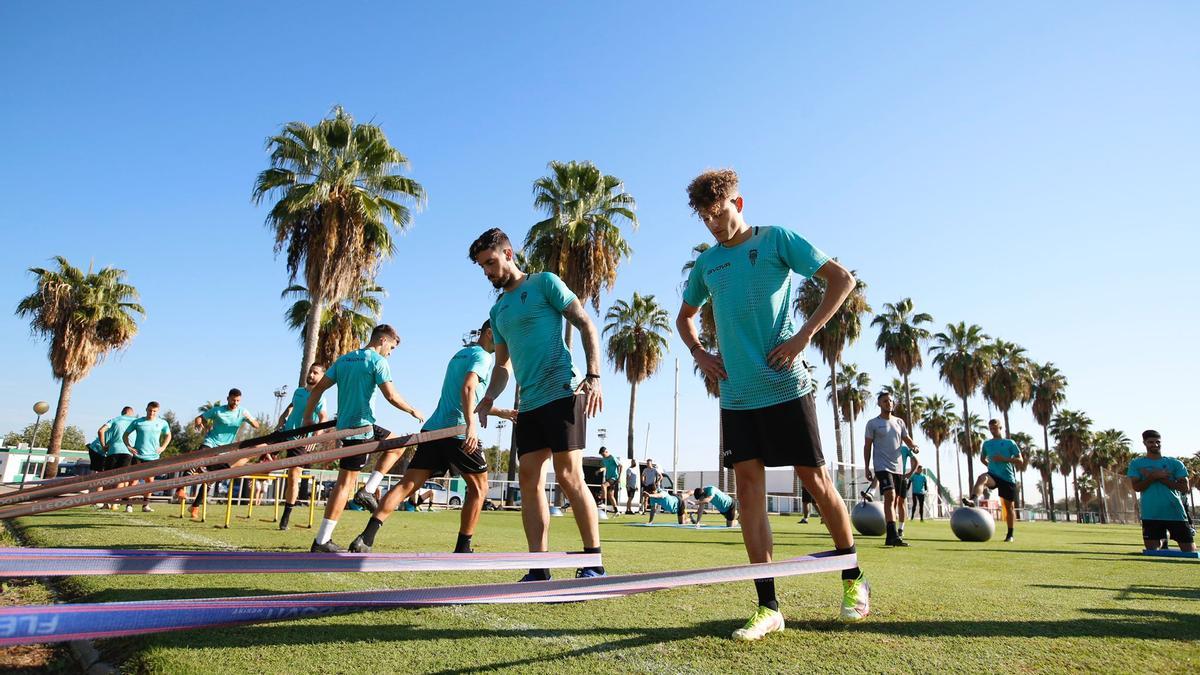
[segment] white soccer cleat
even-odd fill
[[[733,639],[744,641],[758,641],[770,633],[785,630],[785,621],[780,611],[760,606],[743,627],[733,632]]]
[[[126,505],[124,509],[125,514],[126,513],[133,513],[133,509],[132,505]]]
[[[154,509],[149,505],[147,504],[142,506],[142,512],[149,513],[154,512]]]
[[[861,573],[857,580],[843,580],[844,590],[840,619],[844,622],[856,622],[864,619],[870,614],[870,586],[865,577]]]

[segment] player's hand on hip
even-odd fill
[[[804,351],[807,346],[809,341],[801,335],[797,334],[776,347],[769,354],[767,360],[769,366],[776,370],[784,370],[792,368],[795,358]]]
[[[718,354],[713,354],[705,350],[697,350],[694,357],[697,364],[704,373],[710,378],[718,381],[728,379],[728,375],[724,367],[723,358]]]
[[[469,453],[474,452],[480,447],[480,444],[478,436],[478,427],[474,424],[468,422],[466,436],[462,444],[463,450]]]

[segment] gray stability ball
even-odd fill
[[[961,541],[976,542],[984,542],[989,540],[995,532],[995,524],[993,518],[989,512],[981,508],[961,507],[954,510],[951,515],[950,524],[953,532]]]
[[[861,501],[852,508],[851,515],[852,524],[861,536],[882,536],[886,531],[886,522],[882,503]]]

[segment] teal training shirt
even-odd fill
[[[305,387],[299,387],[294,391],[291,406],[291,410],[285,424],[284,429],[289,430],[296,429],[302,426],[308,426],[300,422],[308,402],[310,391]],[[318,422],[320,413],[326,409],[326,402],[323,395],[316,404],[312,418],[307,424],[314,424]]]
[[[648,500],[651,505],[657,506],[660,511],[671,514],[677,514],[681,505],[680,501],[677,497],[670,495],[663,495],[665,496],[651,497]]]
[[[206,447],[217,447],[233,443],[241,426],[246,420],[246,410],[240,407],[233,409],[226,404],[209,409],[202,414],[203,419],[212,422],[212,426],[201,444]]]
[[[1014,484],[1016,483],[1016,470],[1014,464],[1007,462],[992,462],[991,458],[997,456],[1016,459],[1020,457],[1020,451],[1015,442],[1010,439],[987,439],[982,445],[981,454],[988,459],[988,472],[994,476]]]
[[[927,479],[923,472],[913,473],[911,479],[912,491],[914,495],[924,494],[926,491],[927,483]]]
[[[563,338],[563,313],[577,296],[553,273],[535,273],[527,276],[518,287],[500,295],[489,313],[496,345],[507,344],[520,390],[519,412],[529,411],[573,394],[580,382],[579,374],[573,364]]]
[[[768,364],[767,357],[774,348],[794,335],[796,328],[792,316],[792,272],[811,278],[830,258],[800,235],[779,227],[754,227],[750,238],[735,247],[714,246],[700,254],[689,276],[683,296],[684,303],[697,308],[712,299],[720,352],[728,378],[720,383],[720,404],[722,409],[739,410],[762,408],[798,398],[813,391],[814,386],[801,358],[794,359],[791,369],[778,372]]]
[[[704,495],[711,498],[711,505],[719,512],[723,513],[728,512],[733,503],[732,498],[728,495],[714,486],[706,486],[704,489]]]
[[[1160,482],[1156,481],[1140,493],[1141,516],[1142,520],[1186,521],[1187,516],[1179,493]],[[1132,460],[1127,471],[1127,476],[1139,479],[1143,477],[1141,471],[1166,470],[1171,477],[1177,480],[1187,476],[1187,470],[1181,461],[1173,457],[1161,457],[1157,459],[1141,456]]]
[[[346,429],[375,424],[373,397],[378,385],[392,381],[389,364],[383,356],[371,349],[364,348],[342,355],[328,370],[324,376],[337,383],[337,429]],[[372,437],[372,432],[366,432],[349,438],[363,439]]]
[[[107,456],[118,455],[126,455],[131,454],[130,450],[125,444],[123,440],[124,435],[131,423],[137,418],[130,415],[121,415],[107,421],[108,430],[105,437],[106,453]]]
[[[609,456],[602,458],[602,464],[605,470],[605,479],[609,481],[617,480],[619,476],[619,460],[614,456],[610,454]]]
[[[465,424],[466,418],[461,406],[461,390],[469,373],[475,373],[479,380],[476,390],[476,400],[483,397],[491,373],[493,356],[477,344],[462,348],[454,354],[447,367],[437,407],[423,427],[423,431],[431,431],[453,427]],[[457,438],[465,438],[465,434],[459,434]]]
[[[907,474],[909,467],[909,462],[913,455],[911,449],[905,445],[901,445],[901,474]]]
[[[128,432],[133,443],[132,449],[135,456],[142,461],[158,460],[162,438],[169,432],[169,424],[162,418],[149,419],[145,417],[140,417],[131,422],[128,428]]]
[[[89,451],[98,455],[105,456],[105,448],[97,437],[90,442],[86,446]]]

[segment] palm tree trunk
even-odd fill
[[[512,422],[510,442],[510,452],[507,475],[508,487],[505,492],[505,506],[513,506],[515,503],[515,489],[512,485],[516,480],[518,466],[517,451],[517,419]],[[518,384],[515,389],[514,402],[514,410],[519,409],[520,399],[520,387]]]
[[[964,412],[964,417],[963,415],[965,446],[963,450],[967,453],[968,471],[967,481],[969,485],[974,485],[975,477],[975,473],[973,467],[973,430],[970,426],[968,403],[968,398],[963,396]]]
[[[62,440],[64,436],[72,388],[75,381],[72,377],[63,377],[61,381],[60,392],[55,415],[51,429],[51,433],[48,445],[48,453],[43,477],[49,479],[57,476],[60,457]],[[35,443],[31,443],[31,449]]]
[[[1055,508],[1055,500],[1053,486],[1053,471],[1052,468],[1049,472],[1049,476],[1047,481],[1047,485],[1049,493],[1049,513],[1051,522],[1056,521]]]
[[[636,395],[637,383],[633,382],[631,386],[629,410],[628,423],[628,433],[627,437],[628,445],[628,457],[631,461],[635,459],[635,450],[634,443]]]
[[[1053,483],[1052,479],[1053,469],[1048,469],[1050,479],[1047,481],[1049,485],[1049,502],[1048,507],[1049,518],[1052,522],[1056,520],[1054,499],[1053,494]],[[1049,452],[1048,439],[1048,427],[1043,424],[1044,440],[1044,446],[1046,454],[1047,463],[1053,460]]]
[[[323,308],[323,304],[317,300],[318,294],[314,290],[311,294],[312,299],[305,325],[304,342],[304,348],[298,386],[304,386],[307,378],[307,371],[315,361],[318,347],[320,324]],[[332,364],[324,364],[328,366]]]
[[[840,424],[839,403],[837,380],[839,359],[833,359],[831,363],[833,388],[832,386],[832,403],[834,422],[835,441],[836,453],[839,466],[840,479],[839,484],[845,486],[845,470],[841,428]],[[850,473],[853,481],[854,471],[852,467]],[[853,490],[850,494],[853,496]]]
[[[940,444],[935,444],[935,461],[937,476],[939,481],[944,477],[940,467]],[[935,505],[936,505],[938,517],[942,517],[942,511],[941,504],[942,498],[940,490],[935,489],[936,496],[937,494]]]
[[[855,450],[855,446],[853,429],[856,417],[853,403],[851,400],[850,409],[851,413],[848,426],[849,453],[851,458],[852,463]],[[851,497],[857,494],[856,486],[852,486]],[[864,458],[864,466],[865,464],[865,449],[863,450]]]
[[[1081,502],[1079,493],[1077,473],[1078,465],[1074,462],[1072,465],[1072,482],[1074,490],[1074,499],[1076,507],[1076,522],[1081,524]]]
[[[959,499],[961,500],[963,496],[963,487],[961,469],[961,461],[962,453],[960,444],[960,452],[956,454],[956,475],[958,486]]]
[[[1071,499],[1070,494],[1070,485],[1068,481],[1069,473],[1063,473],[1064,483],[1064,488],[1063,492],[1064,496],[1064,517],[1066,522],[1070,522],[1071,517],[1070,510]]]
[[[913,421],[911,389],[909,382],[909,373],[902,373],[905,391],[905,411],[906,415],[904,420],[909,432],[910,436],[914,434],[913,427]]]
[[[1100,519],[1102,524],[1107,524],[1107,515],[1106,492],[1104,488],[1104,474],[1103,467],[1099,467],[1098,495],[1100,499]]]

